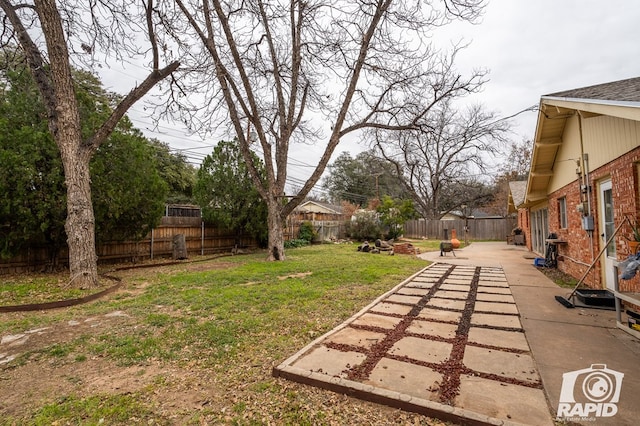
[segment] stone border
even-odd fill
[[[284,364],[273,368],[273,376],[282,378],[303,384],[310,385],[367,401],[381,404],[394,408],[460,424],[469,425],[513,426],[520,425],[519,423],[509,422],[494,418],[468,410],[455,407],[397,392],[384,389],[338,377],[329,377],[325,374],[299,369]]]
[[[114,276],[102,274],[101,276],[111,279],[119,283],[102,291],[81,298],[60,300],[59,301],[47,302],[32,304],[18,305],[0,306],[0,313],[19,312],[46,310],[79,305],[91,302],[113,292],[122,286],[122,280]],[[120,271],[167,266],[171,266],[181,264],[188,264],[204,262],[217,259],[223,257],[230,256],[227,254],[218,254],[204,259],[200,259],[189,261],[170,261],[158,263],[153,263],[116,267],[111,271]]]
[[[0,306],[0,313],[33,311],[47,310],[78,305],[94,301],[118,289],[122,286],[122,281],[120,278],[106,275],[101,276],[117,281],[117,284],[99,292],[79,298],[62,300],[57,301],[31,304],[20,305]]]

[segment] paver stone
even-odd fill
[[[461,380],[460,392],[455,401],[456,406],[495,418],[502,419],[521,424],[545,426],[544,425],[552,426],[553,424],[544,393],[541,389],[532,388],[499,382],[478,377],[473,377],[462,375]]]
[[[447,343],[413,337],[405,337],[395,343],[389,351],[390,354],[401,356],[407,356],[414,359],[427,362],[438,363],[446,360],[449,358],[452,347],[452,345]]]
[[[442,375],[431,369],[424,366],[414,365],[399,361],[383,357],[370,374],[369,378],[365,383],[382,388],[412,395],[428,400],[437,401],[438,397],[439,383],[442,383]]]
[[[332,376],[346,377],[345,370],[354,366],[361,364],[365,358],[364,354],[356,352],[346,352],[328,348],[320,344],[291,365],[297,368],[325,374]]]
[[[520,354],[471,346],[466,346],[463,362],[466,366],[476,371],[507,377],[529,382],[537,382],[540,380],[532,357],[528,354]]]

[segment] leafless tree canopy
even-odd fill
[[[375,135],[376,147],[383,157],[394,164],[399,175],[404,176],[404,181],[424,216],[430,218],[438,218],[445,212],[462,204],[471,204],[474,200],[467,198],[487,195],[471,189],[482,187],[481,183],[487,184],[491,181],[480,178],[487,173],[487,166],[495,156],[501,152],[509,126],[507,121],[497,119],[493,113],[486,113],[480,105],[471,106],[463,112],[453,109],[451,100],[445,100],[423,117],[424,125],[420,129],[400,132],[377,131]]]
[[[133,58],[147,56],[153,62],[151,52],[153,46],[149,42],[149,24],[154,22],[153,14],[147,14],[147,7],[153,7],[153,2],[144,2],[133,0],[93,0],[89,1],[77,0],[65,0],[56,2],[56,7],[65,36],[70,61],[73,66],[90,70],[98,67],[115,65],[115,61],[129,61]],[[0,40],[3,46],[20,44],[17,31],[10,16],[14,13],[29,33],[34,43],[43,54],[43,58],[48,62],[48,56],[41,21],[38,15],[40,1],[21,1],[2,0],[1,5],[3,25]]]
[[[326,0],[165,0],[159,8],[165,25],[164,40],[179,52],[186,66],[183,78],[172,89],[172,103],[168,112],[180,112],[182,119],[206,134],[219,126],[230,125],[237,136],[246,161],[252,169],[249,151],[253,150],[263,155],[267,172],[267,182],[264,186],[254,172],[254,180],[270,210],[270,246],[273,258],[283,258],[281,222],[300,202],[318,181],[341,138],[350,133],[369,128],[392,130],[415,130],[423,126],[428,112],[445,99],[476,91],[483,82],[484,72],[477,72],[465,77],[455,71],[453,64],[457,47],[452,52],[440,51],[429,42],[432,31],[454,19],[476,20],[484,7],[482,0],[435,0],[431,1],[369,0],[330,1]],[[312,175],[296,195],[283,202],[289,151],[292,143],[317,143],[325,148]],[[256,136],[255,143],[250,136],[254,131]]]

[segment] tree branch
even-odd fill
[[[133,104],[139,100],[145,95],[158,83],[178,69],[180,65],[180,61],[175,61],[163,68],[159,70],[159,52],[155,35],[152,16],[153,10],[153,0],[149,0],[144,4],[149,40],[152,48],[153,60],[153,70],[140,85],[131,90],[123,100],[118,104],[109,117],[100,127],[92,137],[83,144],[93,150],[97,149],[109,136],[113,131],[122,117],[123,117]]]
[[[49,118],[55,121],[55,117],[57,117],[55,95],[52,83],[48,74],[45,69],[46,65],[43,57],[40,51],[30,36],[16,12],[19,7],[26,7],[26,5],[12,6],[8,0],[0,0],[0,6],[9,20],[25,53],[26,58],[39,90],[43,98],[44,104]],[[35,9],[33,6],[29,8]]]
[[[85,142],[85,146],[94,150],[98,148],[100,144],[106,140],[113,131],[120,120],[134,103],[141,99],[145,94],[159,82],[168,76],[178,68],[180,64],[177,60],[162,69],[152,71],[140,85],[131,90],[127,96],[118,104],[109,117],[96,132],[94,135]]]

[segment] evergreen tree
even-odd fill
[[[2,75],[0,81],[0,182],[0,191],[3,201],[0,205],[0,254],[5,258],[13,256],[24,246],[44,243],[50,250],[51,265],[55,265],[59,250],[66,244],[65,221],[67,211],[66,188],[61,157],[47,126],[45,108],[31,76],[19,58]],[[91,184],[94,214],[96,219],[96,240],[135,239],[144,237],[160,220],[167,191],[166,185],[159,176],[151,145],[124,117],[107,140],[97,150],[90,164],[93,178]],[[112,103],[117,101],[117,96],[104,90],[99,80],[89,73],[73,71],[83,134],[92,134],[103,118],[109,115]]]
[[[194,192],[196,199],[201,206],[204,220],[224,228],[233,230],[238,238],[245,233],[251,235],[258,240],[259,244],[264,245],[268,235],[266,203],[262,200],[254,185],[243,157],[238,148],[237,141],[220,141],[214,149],[212,153],[205,158],[197,174],[197,180]],[[254,160],[262,176],[264,176],[264,167],[256,156]]]

